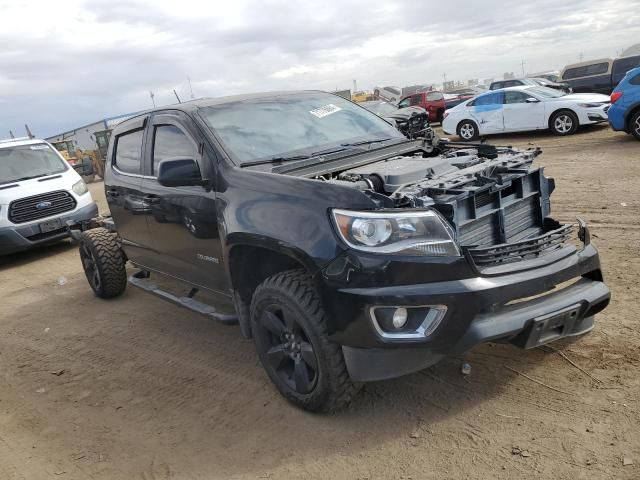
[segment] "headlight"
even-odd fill
[[[578,103],[578,106],[585,108],[595,108],[603,106],[603,103]]]
[[[334,209],[332,213],[338,232],[346,244],[355,249],[363,251],[388,254],[393,253],[412,256],[459,256],[460,252],[454,240],[453,231],[446,221],[434,210],[430,210],[411,212],[362,212]]]
[[[72,190],[78,195],[82,195],[88,192],[88,189],[84,181],[80,180],[72,186]]]

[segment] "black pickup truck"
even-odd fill
[[[324,92],[305,91],[248,95],[189,102],[144,113],[119,124],[113,132],[107,156],[105,188],[112,217],[95,219],[74,235],[80,241],[80,255],[88,281],[99,298],[120,296],[128,283],[223,322],[238,322],[243,336],[253,337],[259,358],[275,386],[290,402],[310,411],[331,411],[347,404],[363,382],[391,378],[424,369],[450,354],[460,354],[483,342],[504,341],[525,349],[592,330],[595,315],[608,305],[610,294],[602,279],[599,258],[584,221],[564,225],[552,218],[549,199],[555,183],[532,163],[540,151],[454,143],[439,139],[429,130],[421,139],[407,139],[382,118],[347,100]],[[190,293],[181,297],[151,282],[157,277],[178,280]],[[201,301],[202,293],[231,300],[235,311],[222,312],[211,302]],[[126,261],[138,269],[127,278]]]

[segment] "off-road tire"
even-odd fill
[[[125,267],[126,260],[119,241],[117,234],[110,232],[104,228],[94,228],[82,233],[79,247],[82,264],[88,281],[96,296],[105,299],[116,297],[123,293],[127,284],[127,279]]]
[[[640,110],[639,110],[632,115],[629,121],[629,130],[632,135],[638,140],[640,140]]]
[[[311,277],[303,270],[291,270],[273,275],[259,285],[253,295],[250,309],[252,334],[259,358],[270,378],[282,395],[295,405],[308,411],[317,412],[328,412],[338,410],[348,405],[359,390],[362,385],[352,382],[347,371],[341,347],[329,340],[327,328],[327,319]],[[273,333],[267,331],[261,319],[267,309],[279,308],[290,313],[301,328],[308,342],[313,348],[313,353],[317,362],[317,369],[314,388],[307,393],[300,393],[282,378],[268,359],[267,352],[272,346],[266,336],[274,337]]]
[[[571,135],[575,133],[579,126],[579,120],[576,114],[569,110],[561,110],[554,113],[550,118],[549,123],[549,127],[554,134],[561,136]],[[570,127],[565,128],[558,124],[564,118],[568,118],[571,123]],[[566,121],[564,124],[566,125]]]
[[[479,129],[476,123],[470,120],[463,120],[458,124],[457,129],[457,135],[464,141],[471,141],[475,140],[479,138]],[[473,129],[472,135],[466,135],[463,129]]]

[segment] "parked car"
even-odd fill
[[[427,132],[431,131],[427,111],[421,107],[413,106],[402,108],[388,102],[378,100],[359,103],[361,106],[383,118],[395,126],[402,133],[409,138],[416,138],[420,136],[424,136]]]
[[[591,92],[609,95],[613,89],[625,76],[628,71],[636,67],[640,66],[640,55],[635,55],[613,59],[607,58],[567,65],[562,72],[562,81],[568,83],[576,93],[582,93]]]
[[[445,110],[455,107],[461,103],[474,97],[476,95],[470,94],[458,94],[444,93],[445,106]]]
[[[360,382],[388,379],[427,368],[449,354],[458,355],[485,341],[505,341],[524,348],[533,348],[564,337],[587,333],[594,327],[594,315],[607,307],[610,293],[602,279],[599,257],[585,224],[561,224],[550,216],[549,197],[555,184],[533,163],[540,150],[521,151],[480,145],[473,149],[437,140],[409,140],[381,118],[351,102],[328,93],[309,91],[250,95],[191,101],[141,114],[116,125],[110,143],[104,184],[113,219],[97,219],[74,234],[80,243],[79,253],[89,284],[99,298],[120,296],[127,286],[126,260],[138,269],[128,283],[181,306],[225,322],[236,320],[247,339],[253,337],[257,355],[274,385],[290,402],[309,411],[332,410],[345,406],[357,392]],[[150,214],[138,217],[120,206],[122,196],[137,195],[158,213],[173,212],[181,197],[200,197],[205,201],[187,204],[218,224],[214,234],[202,239],[168,216],[163,224]],[[223,313],[198,299],[200,290],[234,301],[236,315]],[[151,279],[165,274],[189,289],[188,297],[178,297]],[[119,303],[122,309],[136,310],[136,296]],[[581,241],[575,246],[570,237],[575,227]]]
[[[556,90],[538,86],[519,86],[494,91],[476,97],[451,109],[446,111],[442,127],[446,134],[457,134],[464,140],[475,140],[480,136],[499,133],[545,129],[549,129],[557,135],[569,135],[574,133],[580,125],[596,124],[607,120],[607,111],[610,105],[609,97],[599,94],[566,94]]]
[[[624,131],[635,136],[636,139],[640,140],[640,66],[630,71],[615,88],[611,95],[611,106],[608,112],[608,119],[611,126],[615,131]]]
[[[55,242],[69,236],[68,227],[97,216],[97,208],[85,183],[80,176],[50,144],[43,140],[25,138],[0,140],[0,255],[5,255],[40,245]]]
[[[418,93],[402,98],[398,104],[399,108],[405,108],[411,106],[417,106],[426,110],[429,116],[429,121],[434,122],[441,122],[446,108],[446,103],[443,93],[438,91],[431,91]]]
[[[560,71],[542,71],[544,72],[540,72],[532,74],[527,75],[528,78],[543,78],[552,82],[561,83]]]
[[[385,100],[392,103],[398,103],[402,97],[402,90],[400,87],[390,86],[383,87],[374,87],[374,99]]]
[[[514,79],[495,81],[490,84],[490,90],[494,90],[517,86],[541,86],[558,90],[567,93],[571,93],[571,89],[569,85],[565,83],[561,83],[553,82],[543,78],[523,78],[521,79]]]

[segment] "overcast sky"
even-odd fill
[[[44,137],[100,119],[151,107],[150,90],[154,92],[156,105],[175,103],[174,88],[184,100],[191,95],[186,77],[190,77],[195,97],[281,89],[349,89],[356,78],[359,88],[371,89],[374,85],[407,85],[442,81],[444,72],[449,80],[500,77],[506,70],[521,74],[521,61],[525,59],[525,72],[562,68],[565,64],[597,57],[613,56],[640,39],[640,0],[540,0],[536,2],[387,0],[304,2],[300,1],[242,0],[225,1],[101,0],[92,1],[68,0],[0,1],[0,138],[7,138],[9,129],[23,136],[26,122],[37,136]]]

